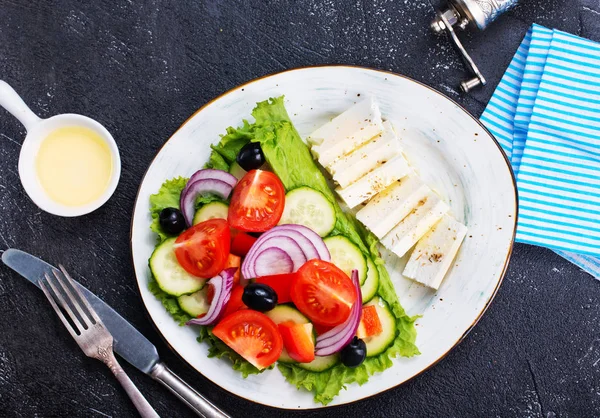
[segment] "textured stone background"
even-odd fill
[[[530,23],[536,22],[600,41],[600,0],[526,0],[485,32],[461,37],[490,82],[488,88],[462,98],[455,87],[464,76],[462,64],[446,39],[429,34],[428,25],[434,14],[432,2],[416,0],[297,0],[96,1],[0,0],[0,77],[11,83],[42,118],[64,112],[84,113],[100,121],[113,133],[121,150],[123,173],[116,194],[101,210],[76,220],[54,217],[38,210],[22,191],[17,174],[17,161],[24,130],[8,113],[0,110],[0,247],[19,247],[55,263],[62,260],[74,273],[86,275],[81,281],[135,324],[155,344],[168,364],[189,382],[234,416],[282,416],[281,412],[250,403],[228,394],[191,370],[171,352],[151,326],[136,290],[129,254],[129,222],[138,185],[155,152],[188,116],[210,99],[239,84],[259,76],[298,66],[334,63],[354,64],[395,71],[425,82],[463,104],[474,114],[479,116]],[[352,405],[304,414],[308,416],[350,417],[379,416],[458,416],[579,417],[600,415],[600,284],[550,251],[517,244],[506,279],[493,304],[474,331],[436,367],[401,387]],[[39,291],[0,265],[0,416],[133,417],[136,412],[107,369],[99,363],[85,358],[62,327]],[[131,376],[162,416],[192,416],[185,407],[153,381],[128,367]]]

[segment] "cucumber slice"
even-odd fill
[[[202,314],[206,314],[208,312],[210,305],[207,298],[207,285],[200,290],[189,295],[182,295],[178,297],[178,302],[182,310],[194,317],[197,317]]]
[[[297,366],[306,370],[317,372],[321,372],[327,370],[336,365],[339,361],[339,355],[337,354],[321,357],[316,357],[312,362],[308,363],[296,363]]]
[[[204,205],[199,209],[197,211],[193,219],[193,225],[203,222],[210,219],[227,219],[228,213],[228,205],[222,202],[211,202]]]
[[[290,305],[282,304],[283,305],[278,305],[273,309],[265,313],[276,324],[290,321],[296,323],[305,324],[310,322],[306,316],[305,316],[299,311],[294,307]],[[285,363],[296,363],[289,355],[284,347],[278,361]]]
[[[367,276],[367,265],[365,257],[358,247],[347,238],[343,236],[339,235],[336,236],[325,238],[324,241],[331,255],[331,262],[346,273],[350,278],[352,270],[358,270],[359,277],[359,281],[362,285],[365,281]]]
[[[363,300],[363,304],[369,301],[374,297],[377,292],[379,285],[379,274],[375,264],[370,257],[366,257],[368,270],[365,282],[361,286],[361,291]]]
[[[310,322],[309,319],[294,307],[286,304],[278,305],[271,310],[265,313],[265,314],[277,324],[289,321],[296,323],[303,324]]]
[[[284,211],[278,224],[297,224],[305,226],[313,230],[322,237],[328,235],[334,228],[336,221],[335,209],[332,203],[320,192],[308,187],[301,187],[292,190],[286,194]]]
[[[380,321],[382,326],[382,331],[379,335],[363,339],[367,348],[367,357],[375,356],[385,351],[394,342],[397,332],[396,321],[386,302],[377,297],[365,305],[368,306],[375,306]]]
[[[178,296],[185,294],[191,294],[201,289],[204,285],[206,280],[194,276],[190,274],[181,267],[175,255],[174,249],[174,245],[176,238],[171,238],[166,240],[155,249],[149,260],[149,265],[153,275],[159,286],[163,291],[171,295]]]
[[[237,162],[233,162],[229,170],[229,173],[236,177],[239,180],[248,172],[242,168]]]

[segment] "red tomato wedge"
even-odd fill
[[[375,306],[370,305],[368,306],[363,306],[361,319],[357,331],[357,337],[362,338],[366,338],[378,335],[383,331],[381,323]]]
[[[314,329],[317,334],[317,335],[321,335],[325,333],[333,328],[332,326],[326,326],[314,323]]]
[[[256,242],[257,238],[243,232],[239,232],[232,238],[231,248],[231,252],[236,255],[242,257],[246,255],[249,251],[253,244]]]
[[[223,315],[224,318],[230,314],[242,309],[247,309],[247,306],[243,303],[242,298],[244,287],[239,285],[234,285],[232,291],[230,298],[226,306]]]
[[[340,269],[333,264],[322,260],[310,260],[299,269],[296,278],[293,280],[290,295],[297,308],[313,322],[325,326],[334,326],[343,322],[348,318],[351,309],[357,298],[356,290],[350,278]]]
[[[288,273],[290,274],[285,274],[265,276],[256,279],[255,282],[264,284],[269,286],[276,292],[278,299],[279,304],[290,302],[292,301],[290,293],[292,283],[294,279],[297,275],[297,273]]]
[[[277,326],[272,320],[262,313],[248,309],[238,311],[225,317],[213,329],[213,334],[220,339],[226,344],[258,369],[263,369],[269,366],[275,362],[281,354],[283,347],[283,342]]]
[[[290,321],[288,322],[280,323],[278,326],[283,342],[285,348],[291,358],[296,361],[302,363],[307,363],[313,361],[315,358],[315,347],[312,336],[312,324],[298,324]]]
[[[284,207],[285,191],[283,185],[277,176],[271,172],[260,170],[252,170],[243,177],[234,188],[228,213],[228,222],[232,227],[243,231],[256,232],[262,232],[276,226],[282,215]]]
[[[182,233],[175,241],[175,255],[180,265],[189,273],[198,277],[207,279],[215,276],[222,271],[225,267],[229,253],[230,245],[230,231],[227,222],[223,219],[211,219],[193,226]]]

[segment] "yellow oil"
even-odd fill
[[[88,128],[77,126],[70,126],[53,130],[41,143],[36,159],[36,169],[38,178],[44,190],[51,199],[60,204],[73,207],[86,205],[96,200],[104,193],[108,186],[111,178],[113,167],[112,156],[108,145],[99,134]]]

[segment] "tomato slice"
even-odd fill
[[[269,286],[276,292],[278,299],[278,304],[290,302],[292,301],[290,293],[292,283],[297,274],[298,273],[290,273],[288,274],[284,274],[265,276],[256,279],[256,283],[261,283]]]
[[[356,290],[350,278],[340,269],[333,264],[322,260],[310,260],[299,269],[291,287],[291,298],[297,308],[313,322],[325,326],[335,326],[345,321],[349,316],[351,309],[357,298]]]
[[[241,257],[246,256],[253,244],[256,242],[257,238],[243,232],[239,232],[232,238],[231,248],[231,252],[236,255]]]
[[[224,318],[230,314],[242,309],[247,309],[247,306],[243,303],[242,298],[244,287],[239,285],[233,285],[232,292],[230,298],[226,306],[223,315]]]
[[[216,325],[213,329],[213,334],[223,341],[226,344],[258,369],[263,369],[269,366],[275,362],[281,354],[283,347],[283,342],[277,326],[272,320],[262,313],[249,309],[235,312],[227,316]]]
[[[243,177],[234,188],[228,213],[228,221],[232,227],[243,231],[258,232],[262,232],[276,226],[282,215],[284,208],[285,191],[283,185],[277,176],[271,172],[260,170],[252,170]]]
[[[230,245],[230,233],[228,223],[223,219],[211,219],[193,226],[182,233],[175,242],[175,255],[180,265],[189,273],[201,278],[211,278],[215,276],[223,270],[226,264],[229,253]]]
[[[332,326],[327,326],[314,323],[314,329],[317,334],[317,335],[321,335],[327,332],[333,328]]]
[[[357,337],[362,338],[366,338],[378,335],[383,331],[381,323],[375,306],[371,305],[365,306],[362,309],[361,319],[357,331]]]
[[[290,321],[288,322],[280,323],[278,326],[283,342],[285,348],[291,358],[296,361],[302,363],[307,363],[313,361],[315,358],[315,347],[312,335],[312,329],[313,327],[311,323],[303,324],[298,324]]]

